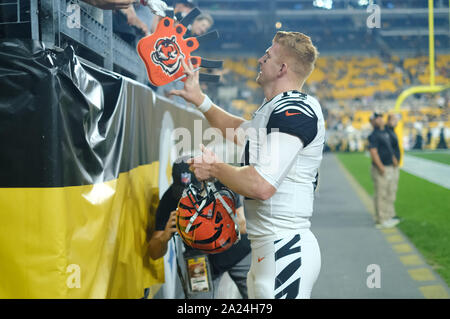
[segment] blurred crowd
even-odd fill
[[[380,0],[376,1],[366,0],[347,0],[331,1],[327,0],[315,1],[302,0],[294,1],[278,0],[276,4],[275,3],[277,9],[293,10],[324,10],[332,8],[335,9],[358,9],[373,3],[377,4],[382,8],[386,8],[390,9],[397,8],[428,8],[428,1],[420,0]],[[211,1],[213,3],[209,6],[218,10],[243,9],[251,9],[255,4],[251,1]],[[435,0],[434,7],[445,7],[449,3],[444,0]],[[204,0],[200,2],[206,2],[209,0]]]
[[[136,46],[138,41],[142,38],[151,34],[154,33],[161,17],[153,14],[149,6],[143,4],[145,1],[136,2],[125,9],[121,9],[113,11],[113,29],[115,33],[132,46]],[[188,27],[188,31],[185,37],[203,35],[211,27],[214,22],[211,16],[207,14],[204,14],[197,17],[193,23]],[[174,14],[177,20],[180,21],[195,7],[195,2],[192,0],[178,0],[174,1],[164,1],[173,6]]]
[[[303,88],[304,92],[317,97],[322,104],[327,127],[327,137],[326,150],[347,151],[362,151],[367,149],[367,137],[371,129],[369,121],[370,115],[374,110],[385,112],[392,110],[396,99],[403,90],[412,86],[429,84],[429,73],[428,56],[419,55],[404,57],[393,55],[371,56],[323,56],[318,59],[314,71]],[[255,56],[242,57],[216,56],[208,56],[208,52],[195,52],[200,56],[216,60],[224,59],[224,68],[220,70],[201,70],[203,72],[221,75],[220,85],[203,83],[203,90],[218,104],[231,113],[250,119],[252,114],[259,106],[264,97],[255,80],[259,67]],[[433,149],[446,147],[450,143],[449,92],[434,95],[417,94],[407,99],[402,106],[401,117],[403,128],[402,146],[406,149]],[[133,0],[84,0],[86,2],[101,8],[115,9],[113,13],[113,22],[114,32],[133,47],[141,38],[154,32],[161,17],[153,14],[144,1],[131,3]],[[437,54],[435,65],[435,81],[437,85],[447,83],[450,73],[450,55]],[[202,2],[191,0],[167,0],[167,5],[173,6],[175,17],[179,21]],[[190,25],[187,36],[198,36],[207,32],[214,24],[213,18],[207,14],[202,14]],[[157,93],[184,105],[184,100],[167,94],[173,89],[180,89],[183,83],[179,82],[161,87],[152,87]],[[400,1],[383,1],[383,6],[403,6]]]
[[[428,57],[421,56],[411,57],[366,57],[356,56],[339,57],[319,57],[315,70],[305,85],[303,91],[317,97],[321,103],[326,121],[328,138],[326,149],[341,151],[362,151],[367,149],[367,137],[371,129],[369,119],[374,110],[385,112],[392,111],[397,98],[402,91],[413,86],[429,84],[429,76]],[[403,138],[402,143],[406,149],[429,149],[442,148],[450,143],[450,95],[448,90],[438,94],[416,94],[406,99],[402,106],[401,117],[403,128]],[[208,93],[231,112],[249,119],[254,111],[260,104],[263,98],[258,86],[254,80],[258,71],[257,59],[253,57],[225,59],[221,86]],[[438,85],[447,83],[450,71],[450,55],[438,55],[436,59],[435,81]]]

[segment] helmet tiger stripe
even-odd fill
[[[235,199],[233,193],[225,187],[221,187],[218,191],[212,182],[204,187],[206,193],[205,197],[200,194],[203,192],[192,184],[185,189],[181,198],[178,204],[177,212],[176,225],[178,232],[183,241],[189,246],[209,254],[213,254],[222,252],[230,248],[233,244],[237,242],[240,236],[236,218]]]

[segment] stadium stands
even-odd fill
[[[277,29],[275,22],[284,30],[297,30],[309,34],[321,53],[315,70],[304,87],[305,91],[318,97],[326,111],[328,128],[338,128],[337,124],[349,125],[358,130],[368,127],[368,114],[375,109],[386,111],[392,109],[397,96],[407,87],[429,84],[428,49],[428,13],[426,1],[413,1],[385,0],[376,2],[384,12],[380,28],[367,27],[368,12],[367,7],[372,1],[350,0],[329,1],[331,8],[309,0],[246,1],[226,0],[203,1],[199,0],[195,4],[214,17],[215,25],[221,36],[220,43],[205,44],[199,54],[214,59],[225,60],[220,86],[204,86],[208,93],[225,109],[249,119],[264,97],[255,80],[258,70],[257,59],[267,47]],[[67,43],[73,45],[80,56],[96,64],[115,71],[142,82],[147,82],[134,49],[110,30],[112,22],[110,14],[82,5],[81,19],[82,27],[78,34],[61,22],[59,35],[46,34],[47,28],[42,29],[42,38],[64,47]],[[430,99],[428,95],[418,95],[408,98],[405,104],[405,129],[417,130],[412,123],[419,121],[430,124],[423,124],[421,132],[448,122],[448,97],[444,95]],[[435,0],[436,85],[448,83],[450,59],[448,1]],[[11,1],[0,6],[1,16],[4,23],[0,28],[0,36],[17,36],[20,30],[22,37],[33,37],[33,17],[25,2]],[[423,111],[437,106],[443,112],[438,114]],[[52,24],[49,19],[40,21],[43,26]],[[46,0],[41,3],[47,6],[51,1]],[[92,32],[102,39],[98,42]],[[65,1],[61,0],[61,9]],[[56,15],[50,17],[56,19]]]
[[[365,139],[371,129],[369,119],[374,109],[388,111],[392,109],[396,98],[402,91],[411,86],[429,84],[429,76],[428,57],[424,56],[402,58],[398,56],[392,56],[388,59],[378,57],[348,56],[344,57],[326,56],[318,59],[315,70],[305,85],[305,91],[318,97],[322,104],[328,111],[327,124],[330,135],[335,135],[331,140],[331,149],[356,150],[362,151],[366,145]],[[430,143],[425,144],[423,148],[436,148],[441,127],[450,130],[450,123],[448,111],[449,101],[438,97],[417,96],[408,99],[402,112],[402,116],[405,127],[405,145],[413,147],[417,133],[425,137],[432,130],[432,137]],[[258,86],[255,81],[258,68],[257,59],[251,57],[238,59],[225,58],[224,68],[228,71],[223,75],[224,81],[223,85],[227,87],[234,86],[238,92],[251,92],[251,94],[244,95],[238,93],[232,101],[223,101],[230,111],[249,119],[263,99],[258,93]],[[450,70],[450,55],[438,55],[436,59],[436,84],[447,84]],[[349,135],[356,139],[351,148],[348,142]],[[446,132],[446,141],[450,143],[450,134]],[[351,127],[349,132],[345,127]]]

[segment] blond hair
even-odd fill
[[[293,59],[294,64],[290,65],[291,70],[302,78],[306,79],[313,71],[315,62],[319,53],[309,37],[302,33],[296,32],[278,31],[272,41],[281,45],[285,49],[282,58]]]

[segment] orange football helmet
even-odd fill
[[[240,239],[240,234],[237,219],[235,205],[235,197],[231,191],[224,186],[217,189],[212,182],[204,183],[204,191],[191,184],[185,189],[178,205],[177,212],[176,226],[180,236],[187,245],[194,248],[209,254],[219,253],[228,249]],[[206,190],[206,195],[200,195]]]

